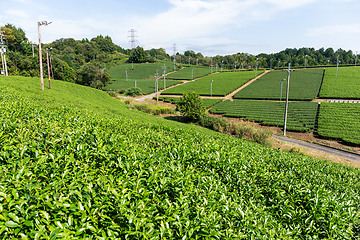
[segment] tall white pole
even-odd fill
[[[306,59],[307,55],[305,55],[305,69],[306,67]]]
[[[337,55],[337,64],[336,77],[337,79],[338,71],[339,59],[339,55]]]
[[[287,87],[286,99],[285,110],[284,125],[284,130],[283,134],[285,137],[286,133],[286,127],[287,121],[288,105],[289,89],[290,73],[290,69],[291,63],[289,63],[288,68],[288,72]]]
[[[49,89],[51,89],[50,73],[50,69],[49,60],[48,47],[46,50],[47,60],[48,74],[49,85]]]
[[[194,79],[193,74],[194,68],[192,68],[192,81]]]
[[[42,57],[41,43],[41,39],[40,28],[41,24],[42,23],[38,22],[38,30],[39,46],[39,57],[40,73],[41,89],[44,90],[43,74]]]
[[[214,80],[211,80],[211,100],[212,98],[212,84]]]
[[[356,54],[355,58],[356,56],[355,61],[355,66],[356,68],[357,60],[357,52],[356,50]]]
[[[163,69],[164,71],[163,70],[164,81],[164,85],[163,89],[167,88],[166,87],[166,82],[165,78],[166,72],[166,67],[164,63]]]

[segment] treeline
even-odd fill
[[[335,51],[332,47],[327,49],[321,48],[317,50],[313,48],[288,48],[278,53],[268,54],[262,53],[257,55],[253,55],[248,53],[239,53],[231,55],[209,57],[205,57],[200,53],[196,53],[190,50],[184,52],[184,54],[176,53],[175,58],[177,63],[185,64],[189,63],[195,65],[195,64],[207,66],[214,65],[212,66],[227,69],[241,68],[246,69],[252,69],[258,66],[258,68],[278,68],[287,67],[290,62],[292,67],[305,67],[305,58],[307,67],[335,65],[337,64],[337,58],[338,58],[340,65],[355,65],[356,57],[351,50],[346,51],[341,48]],[[169,60],[174,61],[174,56],[169,56]]]
[[[48,51],[51,59],[52,75],[54,79],[72,82],[96,88],[101,88],[112,82],[111,78],[106,69],[114,65],[127,61],[130,50],[122,48],[113,43],[109,36],[102,36],[100,35],[90,40],[86,39],[79,40],[75,40],[71,38],[65,39],[60,39],[48,44],[42,44],[42,59],[44,67],[44,77],[48,77],[46,51]],[[6,53],[6,57],[9,75],[17,75],[33,77],[40,76],[39,67],[39,58],[38,45],[31,43],[22,29],[10,24],[7,24],[0,29],[4,32],[5,45],[7,49]]]

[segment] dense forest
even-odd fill
[[[113,81],[106,70],[118,64],[129,62],[154,62],[158,60],[164,60],[175,61],[179,64],[188,64],[208,66],[212,65],[220,68],[229,69],[253,69],[256,65],[259,68],[277,68],[286,67],[289,62],[294,67],[304,67],[306,62],[306,66],[310,67],[319,66],[336,65],[338,58],[341,65],[350,65],[355,64],[356,57],[351,50],[346,51],[341,48],[335,51],[333,48],[321,48],[317,50],[313,48],[288,48],[278,53],[268,54],[263,53],[256,55],[245,53],[239,53],[231,55],[209,57],[205,57],[200,53],[196,53],[192,50],[188,50],[181,54],[178,51],[175,56],[167,54],[164,48],[145,50],[139,46],[132,50],[123,48],[113,43],[111,37],[100,35],[89,40],[87,39],[77,40],[70,38],[66,39],[62,38],[47,44],[42,44],[42,58],[44,66],[44,76],[47,77],[47,60],[46,53],[48,50],[52,69],[52,77],[55,79],[72,82],[100,89]],[[38,45],[31,43],[22,29],[18,28],[11,24],[7,24],[1,27],[1,31],[3,31],[4,43],[7,50],[6,57],[9,75],[33,76],[39,76],[39,58]]]

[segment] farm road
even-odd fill
[[[277,135],[273,135],[273,139],[274,138],[278,140],[297,145],[303,147],[307,148],[324,152],[330,154],[338,156],[346,159],[355,161],[360,162],[360,155],[353,153],[337,149],[316,144],[309,143],[297,140],[290,138]]]

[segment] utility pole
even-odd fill
[[[339,61],[339,55],[337,55],[337,64],[336,77],[337,79],[338,71],[338,66],[340,62]]]
[[[285,79],[282,79],[281,81],[281,85],[280,98],[280,103],[282,99],[282,93],[283,85],[283,81],[285,81]]]
[[[52,57],[51,59],[52,55],[50,53],[50,65],[51,71],[52,79],[54,79],[54,76],[52,64],[52,59],[51,61]]]
[[[212,73],[212,66],[213,68],[212,61],[212,56],[211,59],[211,75]]]
[[[126,77],[126,81],[128,81],[128,77],[127,68],[125,69]]]
[[[6,61],[6,49],[4,48],[3,37],[3,33],[5,33],[4,31],[0,31],[1,45],[1,50],[0,48],[1,53],[2,67],[4,76],[8,76],[7,66]]]
[[[50,48],[46,48],[47,61],[48,75],[49,85],[49,89],[51,89],[50,72],[49,57],[49,50],[52,48],[48,49]]]
[[[189,64],[189,68],[190,66],[190,56],[188,60]]]
[[[176,45],[174,42],[173,47],[174,53],[173,54],[174,60],[173,58],[174,64],[174,71],[176,71],[176,68],[175,64],[176,60],[175,61],[176,49]]]
[[[212,98],[212,84],[214,80],[211,80],[211,100]]]
[[[38,22],[38,29],[39,45],[39,58],[40,72],[41,88],[43,91],[44,89],[43,74],[42,57],[41,45],[41,41],[40,26],[44,25],[47,26],[52,23],[50,21],[49,23],[46,21],[41,21],[43,22]]]
[[[357,52],[356,50],[355,61],[355,66],[356,68],[357,60]]]
[[[194,68],[192,68],[192,80],[194,80],[193,74]]]
[[[305,67],[303,68],[306,68],[306,57],[309,55],[305,55]]]
[[[272,67],[272,62],[273,58],[271,58],[270,63],[270,72]]]
[[[290,74],[291,70],[290,69],[291,63],[289,63],[288,66],[288,71],[287,69],[288,74],[287,83],[287,87],[286,100],[285,109],[284,126],[284,130],[283,134],[285,137],[286,133],[286,127],[287,121],[288,105],[289,89]]]
[[[158,70],[156,70],[156,76],[155,87],[157,100],[158,103]]]
[[[164,82],[164,90],[166,87],[165,77],[166,71],[166,67],[165,62],[163,67],[162,67],[164,71],[163,70]]]
[[[237,61],[235,61],[235,69],[236,71],[236,67]]]
[[[257,64],[258,59],[257,57],[256,61],[256,65],[255,78],[257,77],[257,72],[258,62]]]

